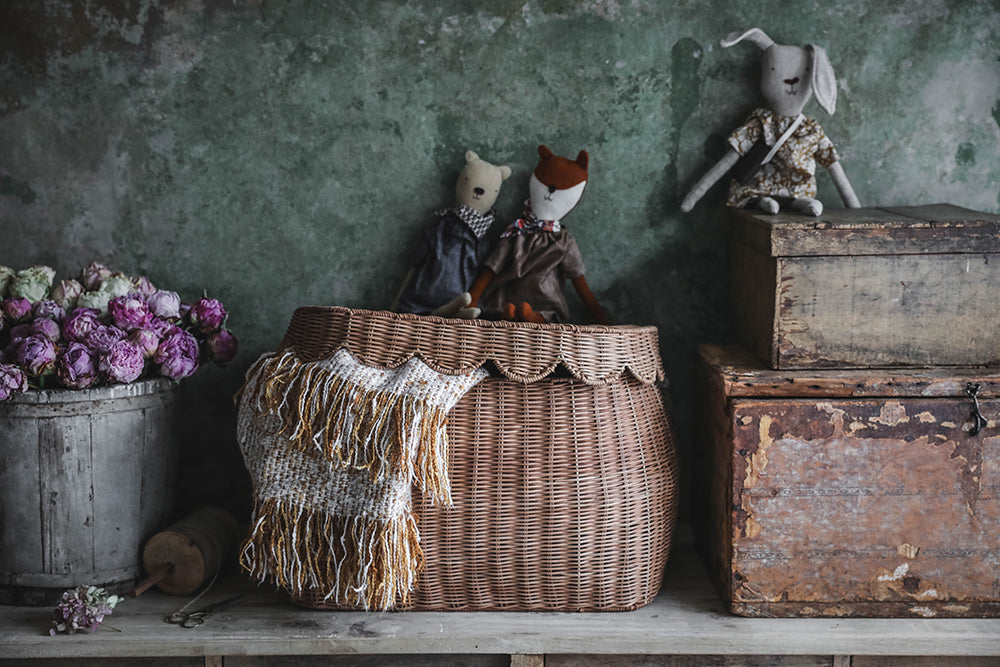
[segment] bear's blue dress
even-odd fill
[[[492,245],[486,234],[493,217],[492,213],[487,216],[474,215],[478,230],[474,230],[458,213],[465,213],[457,208],[441,212],[442,217],[427,228],[410,260],[413,270],[411,279],[400,299],[398,306],[398,311],[425,315],[447,303],[460,294],[469,290],[477,276],[479,267],[488,254]]]

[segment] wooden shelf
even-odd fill
[[[162,618],[188,601],[153,591],[121,604],[97,633],[49,637],[50,608],[0,607],[0,658],[123,657],[372,654],[560,654],[795,655],[1000,656],[1000,619],[748,619],[729,615],[694,554],[689,535],[682,533],[669,563],[662,592],[653,603],[635,612],[615,613],[419,612],[381,613],[315,611],[292,606],[286,595],[255,586],[233,575],[202,600],[207,604],[240,592],[246,595],[238,604],[208,618],[204,626],[189,630],[165,623]]]

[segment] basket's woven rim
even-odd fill
[[[546,378],[561,365],[576,379],[588,384],[601,385],[613,383],[627,373],[646,384],[664,380],[664,373],[659,351],[658,332],[655,326],[547,324],[501,321],[456,319],[337,307],[304,306],[296,308],[280,348],[294,347],[303,362],[325,358],[344,347],[361,363],[381,369],[396,368],[416,355],[437,372],[448,374],[464,374],[491,361],[503,375],[514,382],[530,383]]]

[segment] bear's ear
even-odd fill
[[[541,159],[547,159],[553,157],[554,155],[551,150],[544,145],[540,145],[538,148],[538,152]]]
[[[588,167],[589,159],[589,155],[585,150],[581,150],[578,155],[575,161],[576,164],[586,171]]]
[[[499,167],[500,172],[502,180],[506,180],[511,174],[511,170],[509,166],[504,165]]]
[[[479,159],[479,156],[475,152],[470,150],[466,152],[465,157],[467,163],[474,161]]]

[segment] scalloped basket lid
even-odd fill
[[[499,321],[454,319],[335,307],[306,306],[295,309],[280,348],[294,347],[301,360],[310,361],[326,358],[341,348],[347,348],[361,363],[378,368],[395,368],[416,355],[437,372],[448,374],[464,374],[491,361],[507,379],[523,383],[531,383],[547,377],[562,365],[575,379],[591,385],[606,385],[617,381],[626,374],[647,385],[665,379],[659,351],[658,332],[655,326],[546,324]]]

